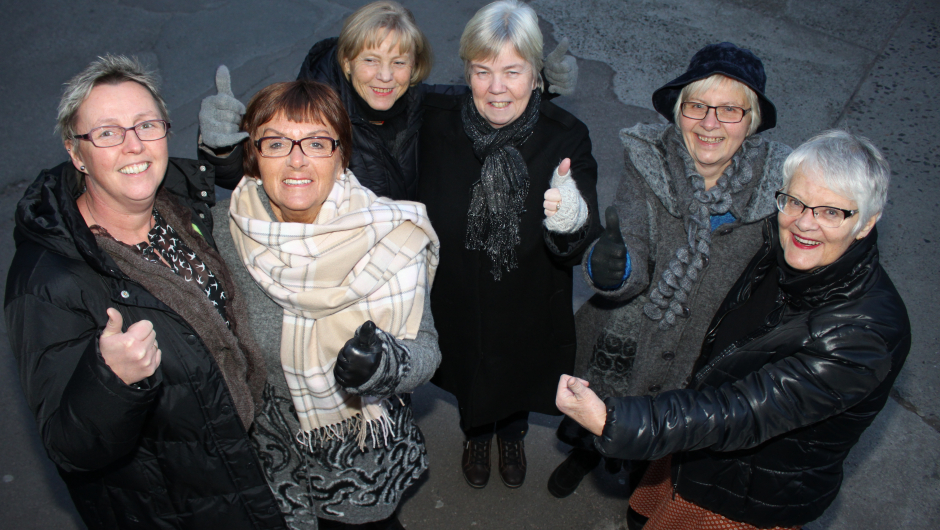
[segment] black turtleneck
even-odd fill
[[[754,292],[744,303],[728,313],[716,329],[712,352],[716,355],[732,343],[758,330],[765,322],[777,305],[778,294],[782,292],[787,296],[791,304],[815,306],[826,302],[826,300],[850,296],[852,291],[858,287],[853,280],[867,273],[869,268],[878,264],[873,257],[876,250],[877,234],[875,230],[862,240],[854,241],[844,253],[832,263],[810,271],[802,271],[792,268],[786,261],[783,248],[779,241],[777,224],[775,219],[771,225],[773,261],[770,269],[754,288]]]
[[[372,108],[355,90],[351,90],[359,115],[374,126],[384,146],[393,154],[397,154],[400,146],[401,139],[408,125],[407,121],[408,113],[404,111],[408,110],[408,92],[403,93],[388,110],[377,110]]]

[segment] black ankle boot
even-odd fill
[[[575,448],[571,452],[566,460],[559,465],[550,476],[548,483],[548,491],[557,498],[565,498],[574,492],[584,477],[598,465],[601,459],[601,455],[595,451]]]

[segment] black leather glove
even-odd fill
[[[596,244],[590,259],[590,276],[597,288],[610,290],[618,288],[623,282],[627,263],[627,250],[620,230],[618,214],[615,207],[610,205],[605,212],[606,222],[606,228]]]
[[[376,325],[370,320],[362,324],[357,330],[354,337],[347,342],[339,354],[334,369],[334,376],[337,382],[344,388],[353,388],[361,386],[369,380],[376,371],[379,366],[383,354],[382,342],[376,334]]]

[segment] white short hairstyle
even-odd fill
[[[761,123],[760,103],[756,92],[745,84],[730,77],[717,73],[707,77],[691,82],[682,88],[673,110],[674,122],[678,124],[681,116],[681,105],[692,98],[709,90],[728,82],[733,86],[742,88],[749,107],[750,124],[748,129],[747,136],[753,135]]]
[[[539,90],[543,85],[541,76],[542,64],[543,38],[539,28],[537,15],[531,7],[517,0],[501,0],[487,5],[480,9],[467,24],[461,37],[460,46],[460,56],[465,65],[465,76],[469,84],[471,71],[470,66],[471,62],[493,58],[498,55],[506,43],[511,43],[516,51],[532,68]]]
[[[819,179],[831,190],[855,202],[858,206],[858,219],[853,234],[857,234],[873,217],[881,216],[886,201],[890,178],[890,165],[869,139],[840,130],[829,130],[815,136],[794,150],[786,159],[783,166],[783,190],[787,192],[795,171],[800,170],[809,177]]]
[[[135,82],[146,88],[153,98],[162,119],[169,122],[169,114],[165,103],[159,92],[159,82],[156,73],[147,69],[134,57],[107,54],[99,57],[73,78],[67,82],[58,106],[57,124],[56,128],[65,143],[71,142],[76,132],[74,127],[79,108],[89,96],[93,88],[103,84],[114,85],[129,81]]]

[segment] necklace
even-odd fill
[[[91,217],[93,222],[93,226],[98,226],[103,229],[108,230],[97,221],[92,210],[90,201],[87,192],[80,197],[84,200],[85,208]],[[155,223],[155,219],[152,212],[150,218],[148,222],[148,232],[153,229]],[[155,211],[155,206],[152,210]]]
[[[92,219],[94,225],[101,227],[100,223],[98,223],[92,211],[90,201],[89,203],[87,192],[81,196],[83,197],[85,208],[88,212]]]

